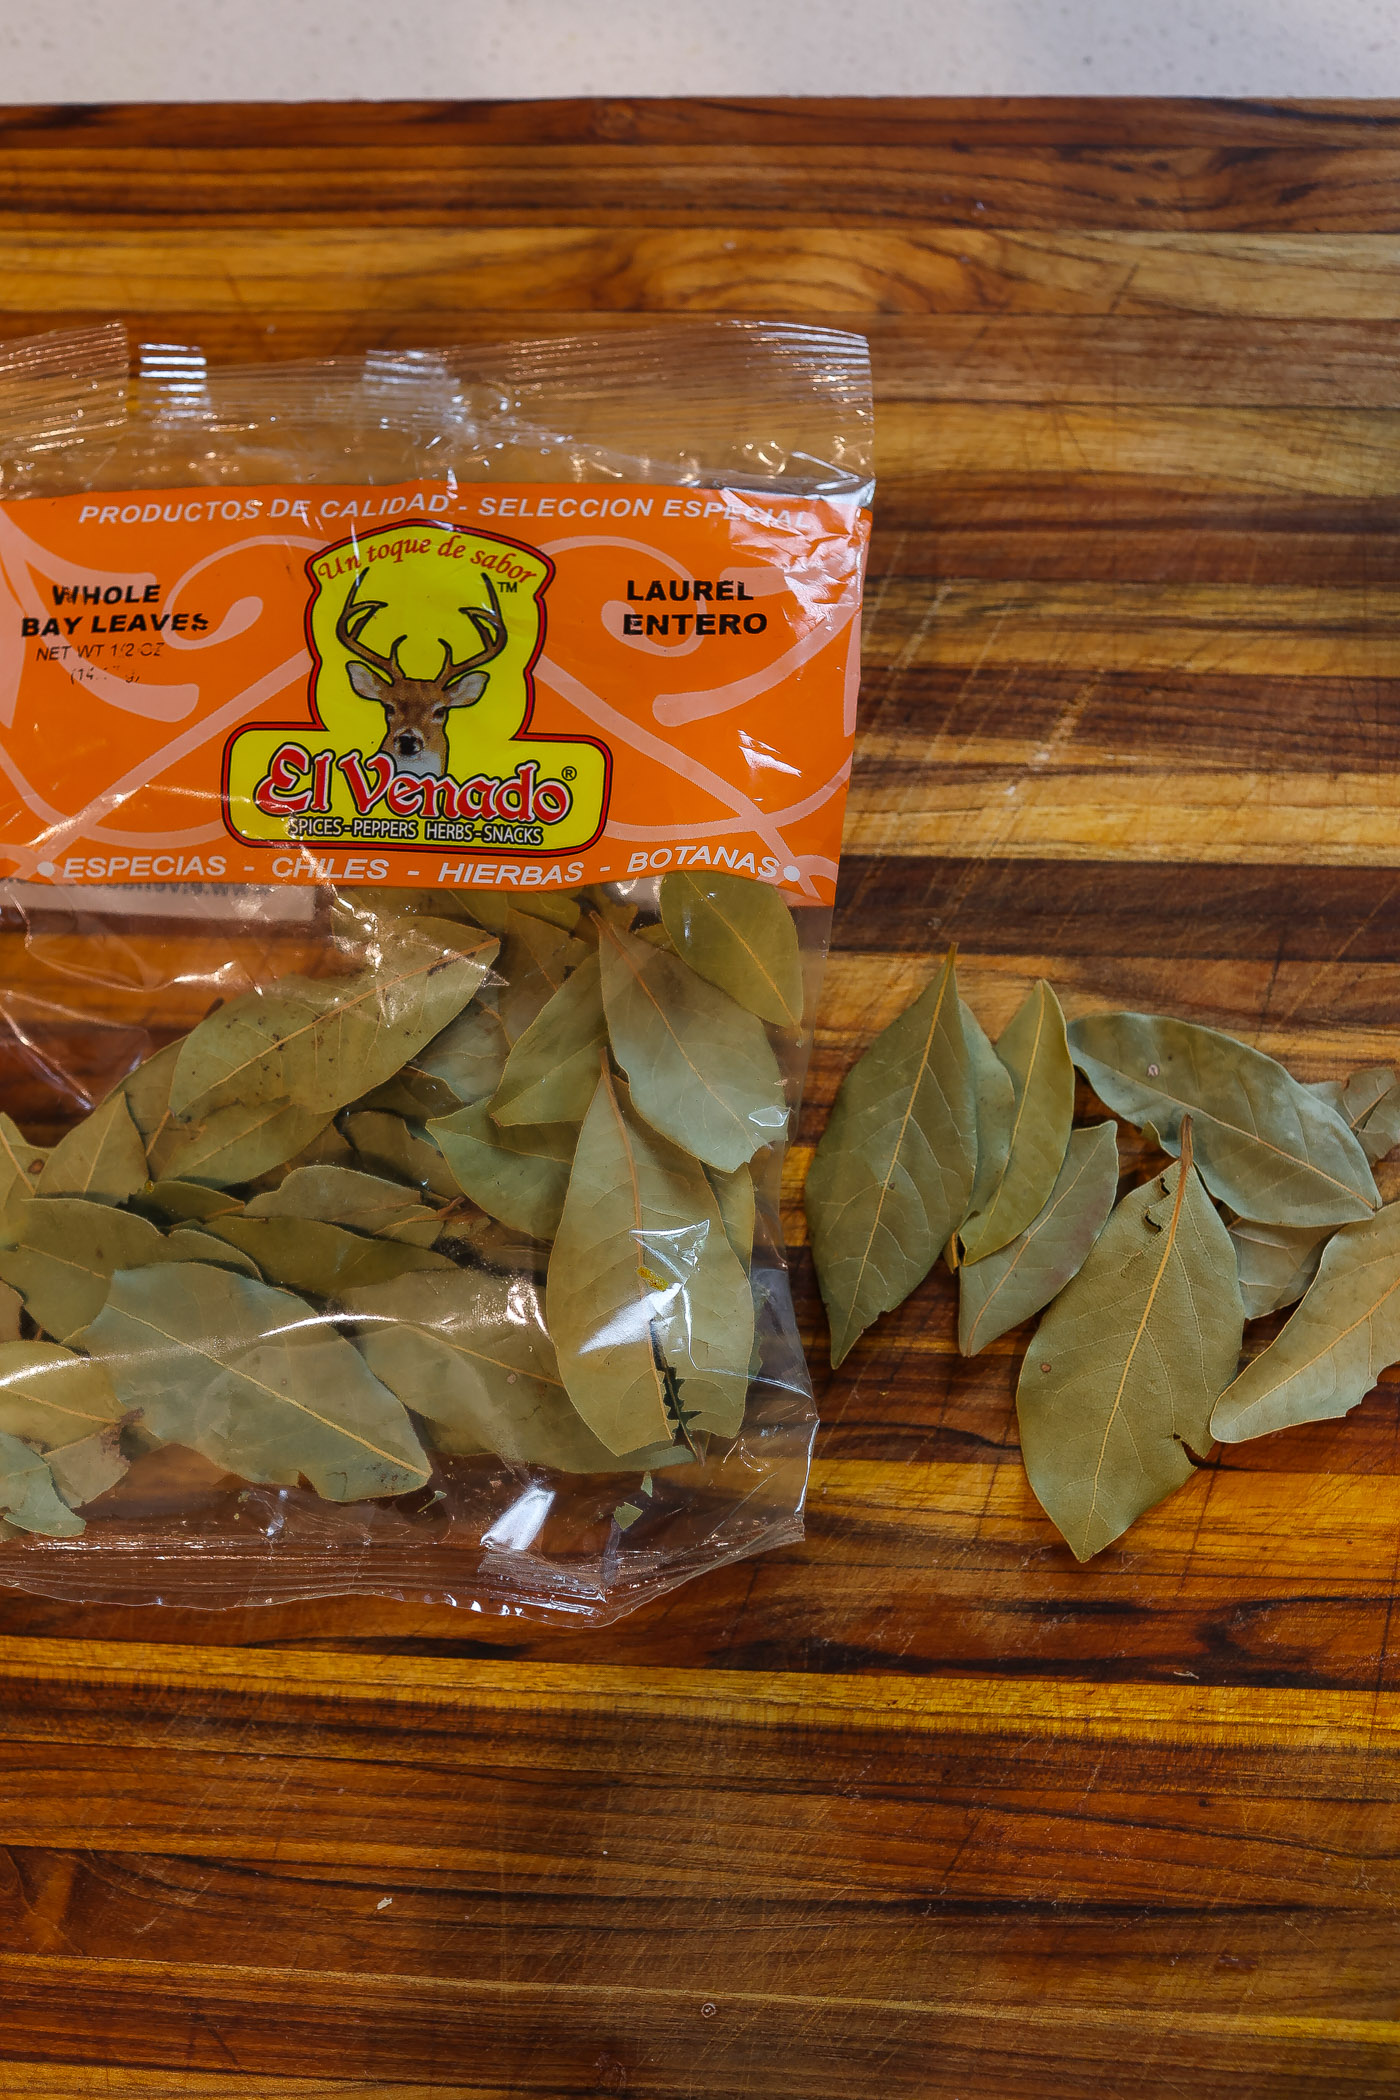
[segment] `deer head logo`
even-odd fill
[[[400,666],[397,653],[408,635],[399,634],[386,657],[367,646],[362,638],[371,618],[385,609],[385,601],[362,601],[358,595],[366,570],[357,575],[336,623],[336,637],[351,655],[346,669],[354,693],[385,708],[386,734],[377,752],[390,758],[398,772],[424,777],[442,777],[447,763],[446,720],[450,709],[477,703],[488,685],[490,673],[485,669],[504,649],[508,635],[492,580],[485,576],[489,607],[465,605],[458,609],[474,626],[481,647],[463,660],[456,660],[450,643],[439,635],[444,660],[435,677],[411,678]]]

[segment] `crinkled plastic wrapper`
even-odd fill
[[[854,722],[872,438],[867,346],[835,331],[733,322],[278,367],[209,369],[196,348],[145,345],[134,371],[116,325],[33,338],[0,354],[0,1582],[57,1598],[215,1606],[364,1593],[601,1624],[707,1568],[799,1537],[815,1416],[778,1220],[784,1148],[795,1126],[829,928]]]

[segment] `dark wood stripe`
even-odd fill
[[[933,954],[954,939],[964,953],[1108,958],[1152,957],[1395,964],[1400,961],[1400,869],[1023,860],[990,861],[866,859],[848,855],[842,865],[833,941],[845,952]]]

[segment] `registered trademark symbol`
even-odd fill
[[[565,766],[562,770],[562,777],[567,781],[573,781],[576,777],[576,768],[572,766]]]

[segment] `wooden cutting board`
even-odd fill
[[[1327,2100],[1400,2091],[1400,1625],[1400,1419],[1388,1380],[1351,1418],[1232,1450],[1091,1567],[1077,1568],[1036,1509],[1016,1460],[1011,1346],[961,1362],[941,1273],[818,1385],[824,1419],[804,1545],[722,1571],[604,1633],[555,1631],[376,1601],[218,1614],[68,1608],[0,1594],[0,2092],[212,2100],[594,2094],[1027,2100]],[[838,919],[804,1135],[818,1131],[842,1069],[957,939],[970,1000],[994,1029],[1042,972],[1071,1007],[1159,1004],[1235,1030],[1315,1078],[1400,1051],[1400,105],[1256,106],[1094,101],[75,109],[0,114],[0,325],[7,334],[114,309],[144,337],[205,343],[216,358],[453,342],[668,311],[790,314],[869,330],[878,375],[880,482],[863,711]],[[805,1328],[819,1351],[821,1321],[799,1252]]]

